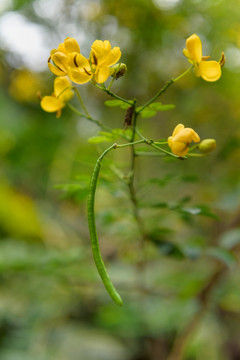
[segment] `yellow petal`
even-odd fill
[[[111,51],[111,45],[109,41],[107,40],[103,41],[99,40],[95,40],[91,48],[91,59],[93,64],[100,65],[105,61]]]
[[[200,138],[198,134],[192,129],[191,128],[192,132],[192,141],[194,141],[196,143],[200,142]]]
[[[183,50],[183,54],[186,58],[190,59],[191,56],[188,50],[184,48]]]
[[[52,51],[51,49],[50,56],[51,59],[52,55],[56,53],[57,52],[59,51],[57,49],[53,49]]]
[[[198,35],[194,34],[193,33],[186,41],[186,49],[183,50],[183,54],[189,59],[198,63],[200,63],[200,62],[202,58],[202,44],[200,39]]]
[[[184,125],[182,124],[178,124],[175,128],[173,132],[173,136],[172,134],[173,137],[177,135],[178,133],[184,129]]]
[[[101,83],[105,82],[110,75],[110,70],[108,66],[102,66],[104,67],[100,67],[96,72],[95,75],[95,79],[97,83]]]
[[[54,95],[59,98],[62,102],[66,102],[70,100],[73,96],[74,94],[72,90],[71,89],[72,84],[71,83],[68,79],[67,77],[57,77],[54,81]]]
[[[187,154],[189,150],[188,144],[187,144],[180,142],[174,142],[171,147],[172,152],[176,155],[179,156],[183,156]]]
[[[169,137],[168,138],[168,145],[171,149],[173,141],[172,139],[174,138],[171,136]]]
[[[105,62],[102,62],[101,66],[111,66],[118,62],[119,58],[120,60],[121,55],[121,51],[119,47],[114,47],[110,52],[109,54],[104,61]]]
[[[79,54],[75,52],[72,52],[68,57],[68,64],[70,67],[77,68],[84,68],[89,72],[91,72],[91,70],[89,62],[87,58],[86,58],[81,54]]]
[[[49,62],[48,61],[48,66],[52,73],[58,76],[65,76],[66,74],[66,73],[55,66]]]
[[[93,75],[87,71],[82,68],[75,68],[69,67],[68,70],[68,75],[70,79],[74,82],[79,84],[83,84],[89,82],[91,79]]]
[[[199,72],[202,78],[206,81],[213,82],[218,80],[221,76],[221,67],[219,63],[215,61],[201,61],[198,67],[199,68]]]
[[[67,55],[66,49],[65,48],[65,44],[64,43],[60,43],[57,49],[55,49],[55,52],[61,52]]]
[[[80,48],[77,42],[74,38],[68,37],[64,40],[64,42],[65,50],[67,54],[70,53],[75,52],[80,53]]]
[[[66,73],[67,73],[67,65],[68,67],[67,59],[68,59],[67,55],[61,52],[57,52],[52,55],[52,59],[54,63],[58,68]]]
[[[41,103],[40,103],[43,110],[47,112],[54,112],[59,111],[63,106],[64,108],[64,103],[59,99],[54,96],[44,96],[41,101]]]
[[[198,135],[193,129],[189,128],[184,128],[184,129],[174,136],[173,140],[176,142],[181,142],[186,144],[190,144],[192,141],[197,142],[201,141],[200,140],[200,137]]]

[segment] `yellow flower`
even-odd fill
[[[175,128],[172,135],[168,139],[168,144],[171,149],[172,153],[173,153],[178,156],[183,156],[187,154],[189,150],[189,144],[193,141],[197,143],[201,140],[198,134],[191,128],[185,128],[183,124],[178,124]]]
[[[195,68],[196,75],[200,77],[200,76],[205,80],[211,82],[213,82],[217,80],[221,77],[221,66],[220,62],[214,61],[205,61],[209,59],[209,56],[202,57],[202,44],[200,39],[198,35],[194,34],[193,33],[186,41],[186,47],[183,51],[183,54],[188,58],[189,62],[193,64]]]
[[[48,60],[48,66],[51,71],[56,75],[59,76],[63,76],[67,75],[68,71],[68,58],[69,54],[74,53],[80,53],[80,48],[77,42],[74,38],[68,37],[64,40],[64,42],[60,44],[59,44],[58,48],[51,51],[50,56]],[[53,64],[51,62],[52,60]]]
[[[91,67],[94,74],[94,78],[97,83],[101,83],[105,82],[110,75],[110,67],[116,63],[117,63],[121,56],[121,52],[119,47],[115,47],[111,50],[111,45],[109,41],[107,40],[103,41],[99,40],[96,40],[92,45],[91,49],[90,60]]]
[[[15,99],[20,102],[37,102],[37,99],[38,100],[36,95],[39,90],[39,89],[43,87],[42,81],[38,75],[26,69],[20,69],[22,70],[17,70],[13,71],[11,75],[10,84],[8,89],[11,96]]]
[[[68,101],[72,98],[74,94],[72,90],[71,89],[71,83],[68,79],[67,77],[56,77],[54,81],[54,91],[52,95],[50,96],[44,96],[41,101],[41,108],[47,112],[56,112],[57,114],[57,118],[60,117],[62,108],[65,106]]]

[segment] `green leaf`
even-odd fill
[[[165,175],[164,177],[160,178],[151,178],[151,179],[147,181],[147,183],[154,184],[155,184],[161,187],[164,186],[166,186],[174,177],[174,175],[170,174]]]
[[[83,199],[88,195],[89,189],[89,180],[88,178],[88,182],[73,183],[67,184],[59,184],[54,186],[54,188],[59,189],[61,189],[63,192],[64,193],[63,198],[69,198],[73,199],[78,202]]]
[[[105,105],[109,107],[113,107],[122,106],[124,104],[125,106],[125,103],[121,100],[116,99],[114,100],[108,100],[104,102]],[[127,103],[126,105],[129,107],[129,106]]]
[[[158,202],[160,203],[151,204],[147,205],[154,208],[169,208],[169,207],[168,203],[164,202]]]
[[[207,249],[205,253],[208,256],[215,258],[219,260],[223,263],[229,267],[231,267],[237,264],[237,260],[233,253],[227,250],[222,248],[213,247],[208,249]]]
[[[168,237],[171,232],[171,230],[169,229],[160,229],[148,235],[148,237],[155,245],[158,249],[163,255],[180,259],[185,258],[185,256],[180,247],[173,243],[169,241],[164,239],[163,236],[168,234]]]
[[[152,117],[157,114],[156,110],[152,109],[151,109],[148,107],[147,107],[140,113],[142,117],[143,118],[147,118]]]
[[[104,102],[105,105],[109,107],[120,107],[122,109],[127,110],[131,105],[121,100],[116,99],[114,100],[108,100]]]
[[[154,109],[158,111],[166,111],[171,110],[175,108],[175,105],[173,104],[166,104],[168,105],[164,105],[158,106],[157,110],[155,107]]]
[[[91,143],[95,144],[105,142],[112,142],[113,140],[113,138],[109,136],[105,136],[99,135],[101,136],[94,136],[88,139],[88,142]]]
[[[109,132],[103,131],[99,131],[99,135],[105,136],[111,138],[112,139],[113,138],[113,134]]]
[[[160,109],[161,109],[162,105],[162,103],[160,102],[155,102],[151,104],[150,103],[149,108],[153,109],[157,111]]]
[[[119,138],[117,137],[122,136],[124,135],[127,139],[131,140],[132,132],[132,130],[130,129],[125,129],[117,128],[112,130],[112,133],[114,137],[114,139]]]
[[[127,110],[131,105],[130,105],[127,103],[123,102],[121,106],[120,105],[121,109]]]
[[[191,207],[193,208],[182,208],[181,211],[182,212],[192,215],[196,215],[201,214],[201,209],[196,207]]]
[[[182,208],[181,207],[180,212],[191,215],[200,215],[213,218],[217,220],[218,220],[218,216],[212,212],[211,211],[207,206],[203,205],[195,205],[197,206],[186,208]]]
[[[141,111],[141,109],[143,107],[139,107],[135,110],[140,111],[140,113],[143,118],[147,118],[155,116],[158,111],[167,111],[175,108],[175,105],[171,104],[168,104],[164,105],[160,102],[156,102],[154,103],[153,103],[148,106]]]

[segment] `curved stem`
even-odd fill
[[[82,117],[94,123],[103,129],[111,132],[112,130],[111,128],[103,124],[101,121],[94,119],[89,115],[88,116],[82,113],[78,110],[72,105],[69,103],[66,105],[75,113],[81,117]]]
[[[173,79],[173,82],[177,82],[178,81],[187,74],[194,68],[194,65],[193,65],[184,72],[177,77]]]
[[[86,115],[86,116],[91,118],[91,117],[85,105],[79,92],[77,88],[75,87],[73,87],[74,92],[75,91],[81,106]]]
[[[142,112],[143,110],[158,98],[175,82],[176,82],[186,75],[186,74],[192,70],[193,66],[187,69],[187,70],[177,77],[168,81],[164,86],[164,87],[157,92],[155,96],[145,103],[138,111],[138,113]]]

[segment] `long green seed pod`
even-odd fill
[[[97,269],[102,279],[104,285],[107,291],[113,300],[117,305],[122,306],[123,302],[120,296],[111,281],[104,264],[100,251],[97,234],[95,220],[94,206],[95,200],[95,195],[97,183],[101,165],[101,162],[106,154],[112,149],[117,147],[117,144],[113,144],[113,145],[104,151],[97,161],[94,170],[92,174],[90,185],[88,200],[88,220],[90,236],[93,256]]]

